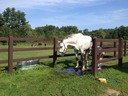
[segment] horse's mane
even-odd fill
[[[64,39],[67,39],[72,37],[77,34],[81,34],[84,35],[81,33],[77,33],[75,34],[71,34],[65,37]]]

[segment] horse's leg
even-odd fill
[[[98,66],[98,70],[101,70],[101,67],[102,63],[99,63]],[[102,60],[104,58],[100,57],[99,60]]]
[[[85,57],[86,55],[85,59],[86,63],[86,68],[89,69],[88,58],[89,60],[89,55],[91,50],[89,49],[86,50],[86,54]]]
[[[88,69],[88,60],[89,50],[85,50],[83,54],[82,55],[83,59],[82,57],[83,64],[82,71],[86,71],[84,70]]]
[[[77,63],[75,68],[78,68],[79,66],[79,59],[78,50],[74,49],[75,54],[76,58],[76,61]]]
[[[81,53],[81,57],[82,63],[83,64],[82,71],[85,71],[86,67],[85,69],[85,54]]]
[[[106,53],[104,52],[100,53],[99,52],[98,60],[103,60],[103,55]],[[101,68],[102,63],[99,63],[98,66],[98,70],[102,69]]]

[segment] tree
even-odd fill
[[[35,30],[36,36],[37,36],[40,37],[38,36],[45,37],[45,34],[43,28],[44,30],[43,26],[41,27],[36,27]]]
[[[59,27],[57,27],[53,25],[45,25],[47,26],[37,27],[36,26],[35,30],[37,34],[37,36],[45,37],[49,38],[57,36],[59,33]]]
[[[92,36],[93,32],[91,32],[87,29],[84,29],[82,33],[85,35],[87,35]]]
[[[98,34],[100,38],[105,38],[106,37],[106,33],[103,29],[99,29],[97,34]]]
[[[108,34],[102,29],[98,29],[100,30],[96,30],[92,31],[92,36],[95,36],[99,38],[106,38],[106,34]]]
[[[125,39],[128,39],[128,27],[121,26],[117,29],[118,35],[118,37]]]
[[[47,25],[45,26],[44,26],[43,30],[45,34],[45,36],[49,38],[54,37],[56,36],[59,30],[59,28],[53,25]]]
[[[115,39],[119,38],[118,35],[118,31],[116,30],[118,30],[117,26],[116,28],[110,31],[108,35],[109,35],[110,38]]]
[[[82,33],[85,34],[87,34],[89,32],[88,29],[84,29]]]
[[[74,33],[78,33],[78,28],[75,26],[63,26],[60,28],[60,32],[61,31],[65,32],[65,35],[73,34]]]
[[[7,33],[6,31],[6,37],[8,35],[21,36],[25,36],[30,29],[30,27],[27,21],[26,22],[25,13],[18,10],[17,12],[15,8],[8,8],[4,11],[3,12],[0,16],[0,25],[5,27],[2,28],[8,27],[9,29]],[[3,30],[5,30],[4,28]]]
[[[4,20],[2,14],[0,14],[0,27],[4,25]]]

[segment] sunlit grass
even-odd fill
[[[76,61],[74,56],[72,57],[59,57],[54,68],[52,68],[49,66],[52,62],[52,59],[48,60],[41,60],[41,63],[38,65],[33,69],[23,71],[19,70],[13,70],[13,72],[10,76],[6,71],[0,71],[0,96],[105,96],[105,90],[109,88],[116,90],[120,92],[120,96],[128,96],[128,90],[127,92],[128,86],[128,59],[127,61],[128,56],[124,57],[123,62],[123,68],[118,69],[117,64],[117,60],[105,63],[103,64],[107,67],[106,68],[102,70],[97,72],[96,77],[93,76],[90,72],[86,72],[83,76],[79,76],[72,74],[62,74],[60,73],[60,69],[68,66],[75,66]],[[31,56],[50,55],[52,54],[52,50],[50,51],[38,51],[26,52],[22,52],[14,53],[14,58],[18,58]],[[101,83],[94,78],[106,78],[107,82],[107,84]],[[0,56],[2,59],[7,58],[7,54],[3,53],[0,53]],[[71,50],[68,51],[71,52]]]

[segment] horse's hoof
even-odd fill
[[[85,71],[87,70],[84,68],[82,68],[83,73]]]
[[[101,70],[102,69],[100,65],[97,69],[97,70]]]
[[[74,67],[77,69],[80,67],[78,66]]]

